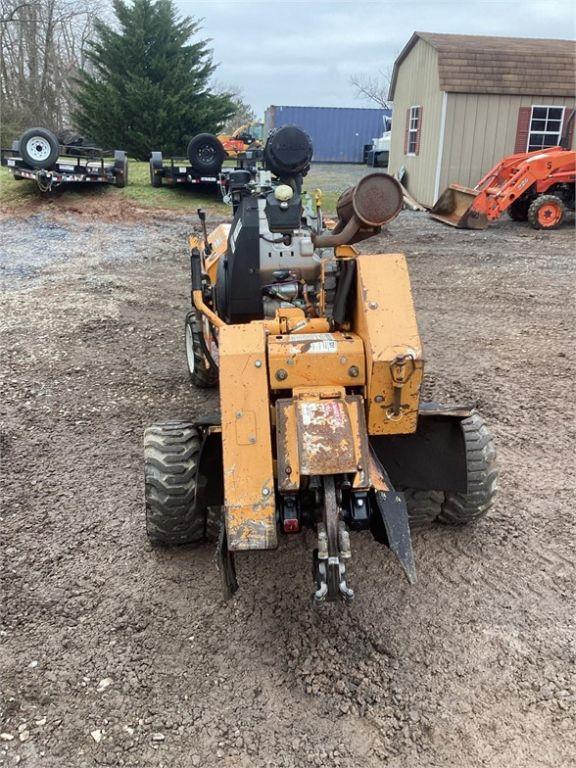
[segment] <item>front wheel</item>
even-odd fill
[[[206,510],[199,507],[197,500],[197,491],[205,482],[198,470],[202,441],[197,429],[193,424],[183,421],[176,420],[153,425],[144,432],[146,526],[147,534],[152,545],[170,546],[203,541],[205,534]]]
[[[189,374],[191,380],[194,385],[200,388],[210,388],[216,386],[218,382],[218,370],[213,363],[208,357],[205,350],[207,342],[205,338],[202,334],[202,327],[195,313],[192,312],[187,315],[185,322],[185,342],[186,356]]]
[[[496,451],[492,436],[479,413],[462,420],[462,428],[465,445],[468,487],[466,493],[458,492],[446,492],[442,510],[437,518],[438,522],[451,525],[461,525],[473,522],[485,516],[492,506],[497,490],[498,473],[496,463]]]
[[[563,201],[555,195],[540,195],[531,204],[528,211],[528,220],[532,227],[536,229],[554,229],[560,226],[565,216],[565,206]]]
[[[473,522],[485,516],[492,506],[497,490],[498,473],[496,463],[496,452],[492,435],[479,414],[475,413],[461,421],[461,427],[464,441],[467,481],[467,492],[428,490],[416,490],[403,487],[411,528],[419,527],[436,521],[448,525],[462,525]]]

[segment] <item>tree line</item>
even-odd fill
[[[215,132],[252,114],[236,88],[218,88],[212,83],[215,66],[207,40],[201,39],[200,21],[178,15],[172,0],[113,0],[111,8],[107,0],[0,0],[0,96],[1,102],[0,137],[3,147],[26,128],[41,125],[57,132],[72,127],[96,145],[124,149],[132,156],[146,160],[152,148],[174,153],[182,151],[191,137],[202,131]]]

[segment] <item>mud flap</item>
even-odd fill
[[[377,540],[387,544],[398,559],[405,573],[410,584],[415,584],[417,579],[410,532],[408,513],[403,493],[393,490],[387,491],[375,490],[374,499],[379,515],[374,522],[372,529],[372,533]]]

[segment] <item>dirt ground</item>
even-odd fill
[[[214,408],[214,395],[195,391],[187,381],[182,334],[188,287],[185,235],[193,221],[185,217],[105,220],[73,214],[2,220],[3,360],[1,687],[0,764],[47,768],[83,768],[96,765],[147,768],[231,767],[454,768],[566,768],[576,763],[574,440],[574,232],[571,226],[547,234],[504,220],[485,232],[453,231],[419,214],[403,213],[369,249],[407,252],[428,366],[439,397],[467,403],[477,401],[496,436],[501,471],[499,501],[489,517],[471,529],[429,528],[414,537],[419,583],[410,588],[389,552],[365,535],[354,535],[350,575],[358,597],[351,606],[310,607],[312,539],[292,538],[277,551],[239,558],[240,593],[224,603],[210,547],[155,552],[146,542],[143,513],[142,434],[147,423]]]

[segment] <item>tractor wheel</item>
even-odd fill
[[[414,528],[427,526],[438,518],[442,510],[442,505],[445,498],[444,492],[440,491],[428,491],[408,489],[404,489],[404,494],[408,512],[410,526]]]
[[[195,313],[189,313],[186,318],[185,325],[185,342],[187,363],[190,377],[194,385],[200,388],[210,388],[216,386],[218,382],[218,370],[208,360],[204,351],[201,327]]]
[[[205,480],[199,476],[198,463],[202,442],[195,426],[188,422],[175,420],[147,427],[144,435],[146,526],[148,538],[153,545],[176,545],[202,541],[205,534],[206,511],[196,507],[196,488]]]
[[[558,197],[554,195],[541,195],[534,200],[530,206],[528,212],[528,220],[532,227],[536,229],[553,229],[559,227],[564,218],[565,212],[565,206],[562,200]]]
[[[486,515],[492,505],[497,489],[497,483],[498,473],[496,465],[496,452],[492,436],[479,413],[462,420],[462,427],[465,443],[468,483],[468,493],[452,492],[446,492],[445,499],[442,509],[436,520],[442,523],[453,525],[461,525],[472,522]]]
[[[514,221],[523,222],[528,219],[528,211],[530,206],[531,200],[530,198],[520,197],[512,203],[508,210],[509,217]]]
[[[190,163],[194,170],[200,173],[209,174],[217,174],[220,170],[226,156],[224,148],[216,136],[208,133],[197,134],[189,143],[187,150],[187,155]]]
[[[51,131],[41,128],[32,128],[24,133],[20,140],[20,152],[23,160],[31,167],[45,169],[51,168],[56,162],[58,158],[60,149],[59,143],[57,138]]]

